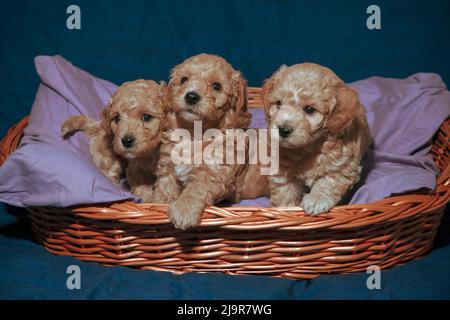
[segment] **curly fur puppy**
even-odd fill
[[[280,154],[280,169],[277,175],[269,176],[270,199],[274,206],[302,206],[306,213],[315,215],[328,211],[337,204],[347,192],[359,179],[361,171],[361,159],[371,141],[367,122],[357,92],[348,86],[329,69],[312,63],[304,63],[288,67],[284,65],[265,81],[261,95],[270,129],[275,129],[279,134]]]
[[[246,82],[239,71],[234,70],[230,64],[218,55],[201,54],[190,58],[175,67],[172,71],[167,93],[166,105],[171,111],[169,117],[172,128],[181,128],[186,129],[193,133],[194,121],[201,121],[203,131],[212,128],[220,129],[223,133],[227,128],[247,128],[251,119],[251,115],[247,110]],[[170,203],[168,210],[169,217],[177,228],[185,229],[198,225],[203,210],[207,205],[211,205],[223,199],[234,198],[236,190],[236,177],[245,169],[245,165],[209,164],[185,164],[175,165],[171,158],[171,153],[176,144],[170,140],[170,130],[163,139],[157,173],[158,178],[155,187],[153,201],[161,203]],[[202,148],[206,147],[208,143],[203,143]]]
[[[137,80],[131,82],[127,82],[120,86],[110,100],[109,104],[101,113],[101,121],[96,121],[85,116],[74,116],[65,121],[61,129],[62,136],[66,138],[77,131],[84,131],[90,139],[90,151],[94,163],[106,176],[116,184],[119,183],[124,172],[131,191],[137,195],[145,202],[150,201],[153,190],[153,184],[156,179],[155,172],[163,132],[167,127],[166,115],[163,104],[163,97],[167,87],[164,83],[158,84],[154,81],[144,80]]]

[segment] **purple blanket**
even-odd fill
[[[17,206],[50,206],[63,207],[82,204],[109,202],[127,199],[137,200],[123,187],[119,189],[98,171],[91,161],[86,137],[81,132],[65,141],[60,138],[60,127],[63,121],[73,115],[84,114],[96,118],[116,88],[114,84],[95,77],[71,64],[60,56],[50,57],[40,56],[34,61],[41,81],[31,112],[30,121],[19,149],[10,156],[0,168],[0,201]],[[429,153],[431,139],[441,124],[450,114],[450,95],[440,77],[435,74],[419,73],[404,79],[393,79],[374,77],[351,84],[359,93],[366,112],[374,142],[373,147],[364,159],[364,178],[348,197],[351,203],[366,203],[385,198],[390,195],[425,188],[434,189],[438,171]],[[252,127],[266,127],[262,110],[253,109]],[[269,206],[267,199],[262,198],[255,200],[244,200],[239,205],[250,205]]]

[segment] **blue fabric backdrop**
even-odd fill
[[[450,2],[445,0],[411,1],[375,1],[381,8],[382,30],[366,29],[366,9],[373,1],[305,1],[222,0],[198,1],[42,1],[3,1],[0,8],[0,135],[29,112],[38,84],[38,78],[34,70],[33,59],[38,54],[61,54],[78,66],[100,77],[119,83],[136,78],[167,79],[170,68],[187,57],[200,52],[219,53],[242,71],[252,86],[259,86],[279,65],[308,61],[323,64],[333,69],[348,82],[371,76],[404,77],[420,71],[440,73],[446,83],[450,83]],[[437,247],[428,257],[383,273],[383,290],[370,292],[365,285],[367,274],[323,277],[310,281],[294,281],[279,279],[192,274],[177,277],[164,273],[105,267],[90,263],[82,263],[72,258],[53,256],[31,241],[27,220],[7,212],[6,207],[0,206],[0,298],[450,298],[450,279],[446,273],[450,266],[449,221],[441,227]],[[70,292],[65,286],[67,265],[76,263],[83,267],[83,290]],[[76,3],[81,9],[81,30],[66,29],[66,7]]]

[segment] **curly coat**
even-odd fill
[[[163,133],[167,128],[166,113],[164,108],[163,101],[167,88],[166,83],[159,84],[150,80],[137,80],[122,84],[113,95],[107,106],[101,113],[101,121],[96,121],[85,116],[74,116],[64,122],[61,128],[61,135],[66,138],[77,131],[84,131],[90,140],[90,151],[94,163],[113,183],[118,184],[124,173],[132,192],[139,196],[145,202],[149,202],[152,196],[154,183],[156,179],[155,172]]]
[[[327,211],[334,207],[360,178],[361,170],[361,159],[371,143],[369,130],[364,111],[356,91],[348,86],[331,70],[316,64],[304,63],[288,67],[284,65],[265,81],[261,95],[270,129],[274,129],[279,132],[280,156],[280,169],[277,175],[269,176],[269,186],[270,200],[274,206],[302,206],[306,213],[316,215]]]
[[[203,132],[209,129],[214,128],[223,132],[228,128],[247,128],[251,119],[251,115],[247,109],[247,85],[240,72],[235,70],[226,60],[216,55],[201,54],[190,58],[175,67],[172,72],[165,103],[169,111],[169,118],[172,129],[181,128],[193,133],[194,121],[201,121]],[[237,183],[238,177],[246,172],[248,166],[244,164],[183,164],[175,165],[171,158],[172,149],[178,144],[171,139],[171,130],[164,135],[157,172],[158,179],[155,185],[153,201],[161,203],[170,203],[168,214],[175,227],[182,229],[193,227],[199,224],[202,212],[207,205],[212,205],[223,199],[231,199],[236,200],[238,194],[242,193]],[[195,101],[189,100],[188,94],[196,97]],[[209,142],[202,142],[202,149],[206,148]]]

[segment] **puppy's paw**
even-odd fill
[[[178,200],[172,202],[168,209],[168,214],[169,218],[174,225],[178,229],[185,230],[199,225],[202,213],[206,205],[204,201],[200,201],[194,198],[188,199],[185,200],[182,195]]]
[[[73,116],[64,122],[61,127],[61,135],[63,138],[67,138],[73,134],[77,131],[82,129],[87,123],[88,122],[86,117],[84,116]]]
[[[71,130],[67,125],[63,125],[61,128],[60,134],[62,138],[66,138],[70,135],[71,131]]]
[[[326,212],[333,208],[338,202],[327,196],[315,193],[311,193],[304,196],[302,200],[301,205],[306,213],[312,215],[318,215],[322,213]]]

